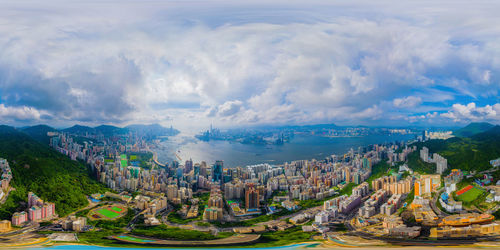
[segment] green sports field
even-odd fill
[[[109,210],[107,208],[103,208],[96,211],[99,215],[100,215],[107,218],[112,219],[113,219],[119,216],[120,214],[116,212]]]
[[[92,220],[113,220],[126,214],[127,212],[127,207],[122,205],[105,205],[105,206],[92,209],[89,213],[87,217]]]
[[[477,199],[484,191],[476,187],[474,187],[462,194],[457,197],[460,201],[467,202],[471,202]]]

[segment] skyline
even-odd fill
[[[198,130],[213,124],[221,127],[267,125],[334,123],[340,125],[405,126],[458,126],[471,122],[483,121],[498,124],[500,120],[499,79],[500,67],[500,29],[496,26],[498,5],[486,2],[404,3],[357,1],[350,3],[331,3],[313,2],[306,5],[298,2],[252,3],[208,2],[204,1],[170,2],[149,1],[145,4],[126,1],[117,6],[115,1],[66,4],[60,1],[19,3],[12,1],[2,3],[0,20],[0,119],[6,124],[17,126],[47,124],[56,127],[68,127],[74,124],[92,125],[105,124],[159,123],[189,130]]]

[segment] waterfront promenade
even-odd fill
[[[187,241],[165,240],[142,237],[132,235],[128,235],[112,236],[111,238],[120,242],[125,243],[145,245],[173,246],[186,247],[203,247],[224,246],[237,245],[250,244],[255,242],[260,239],[260,235],[256,234],[238,234],[227,238],[211,240],[201,241]]]

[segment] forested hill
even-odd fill
[[[497,125],[487,130],[487,131],[475,134],[469,137],[455,137],[445,140],[431,140],[421,143],[417,143],[418,149],[422,148],[423,145],[429,148],[430,153],[434,153],[436,152],[445,157],[448,161],[448,172],[454,168],[465,170],[485,170],[491,167],[489,161],[500,157],[500,126]]]
[[[494,127],[495,125],[485,122],[481,122],[479,123],[471,123],[464,127],[457,130],[453,132],[454,135],[460,137],[470,137],[477,134],[485,132]]]
[[[34,125],[36,126],[27,127],[22,129],[22,133],[23,132],[29,135],[29,136],[45,145],[49,145],[50,141],[50,137],[46,134],[49,132],[57,132],[57,130],[56,129],[46,125]]]
[[[9,161],[13,175],[13,180],[12,184],[17,190],[12,192],[5,204],[0,207],[0,218],[5,219],[9,218],[13,212],[26,209],[27,192],[31,191],[34,192],[43,199],[55,203],[57,213],[62,216],[88,204],[87,200],[85,195],[106,190],[104,186],[93,179],[87,167],[83,163],[72,161],[67,157],[40,143],[26,134],[11,127],[2,125],[0,128],[0,157],[5,158]]]

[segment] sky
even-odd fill
[[[135,123],[158,123],[191,130],[206,128],[211,124],[220,127],[330,123],[345,125],[412,126],[451,126],[480,121],[500,124],[500,1],[488,1],[321,1],[109,1],[27,1],[7,0],[0,3],[0,123],[18,126],[38,124],[65,127],[75,124],[93,125],[104,124],[125,125]]]

